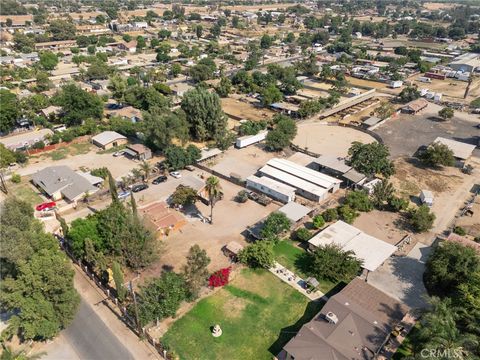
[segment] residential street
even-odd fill
[[[161,359],[160,355],[148,344],[140,341],[101,301],[105,298],[101,292],[93,286],[81,271],[75,267],[75,286],[81,297],[81,303],[73,323],[52,342],[36,349],[33,353],[42,352],[48,353],[41,359],[52,360],[108,360]]]

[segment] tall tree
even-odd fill
[[[117,292],[118,299],[122,302],[124,301],[127,293],[127,291],[124,285],[124,278],[121,266],[118,262],[114,261],[112,265],[113,278],[115,283],[116,292]]]
[[[82,89],[72,82],[62,87],[62,89],[58,95],[54,100],[57,104],[61,106],[64,113],[64,118],[68,125],[81,125],[83,121],[89,118],[97,119],[101,119],[103,115],[103,103],[101,99],[98,95],[90,93]]]
[[[358,142],[353,142],[351,147],[349,148],[348,153],[350,157],[350,165],[360,172],[367,175],[381,174],[386,177],[393,175],[394,171],[394,165],[389,159],[390,154],[388,149],[385,145],[376,142],[365,144]]]
[[[16,335],[25,340],[44,340],[53,338],[72,321],[79,303],[79,297],[73,286],[73,278],[74,272],[65,256],[59,249],[56,240],[50,235],[45,233],[42,226],[33,216],[33,212],[30,204],[13,198],[7,198],[1,208],[0,228],[2,241],[1,246],[0,265],[2,269],[2,281],[0,285],[0,304],[3,310],[13,314],[8,323],[8,327],[3,334],[9,337]]]
[[[217,201],[220,200],[223,195],[222,190],[220,183],[219,178],[214,176],[210,176],[206,181],[206,190],[208,194],[210,207],[211,211],[210,218],[210,223],[213,224],[213,209]]]
[[[200,248],[196,243],[189,250],[187,257],[187,264],[183,268],[182,272],[185,279],[186,283],[189,288],[191,298],[197,298],[199,291],[202,286],[206,285],[209,272],[208,273],[207,267],[211,261],[207,254],[205,250]]]
[[[12,130],[15,126],[15,122],[20,115],[18,103],[16,95],[8,90],[0,89],[0,132],[8,132]]]
[[[221,108],[219,96],[215,93],[210,93],[206,88],[198,87],[188,91],[184,96],[182,100],[181,107],[186,114],[187,121],[190,125],[190,129],[192,137],[197,140],[202,141],[213,139],[225,128],[227,123],[226,118]]]
[[[117,186],[116,182],[110,172],[109,170],[108,172],[108,177],[109,189],[112,200],[112,202],[117,202],[119,201],[118,197]]]

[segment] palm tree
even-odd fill
[[[144,175],[144,180],[145,182],[148,180],[151,170],[152,172],[152,167],[148,162],[144,161],[140,164],[140,170],[143,171]]]
[[[210,219],[210,223],[213,224],[213,209],[215,205],[215,204],[222,196],[223,195],[222,190],[220,183],[219,178],[218,178],[214,176],[210,176],[206,181],[206,190],[208,194],[211,211]]]
[[[25,351],[24,350],[16,351],[12,350],[9,346],[2,345],[3,349],[3,351],[0,357],[1,360],[34,360],[38,359],[47,354],[44,352],[32,355],[27,355]]]
[[[142,177],[142,171],[136,168],[135,168],[131,170],[132,178],[133,178],[135,182],[136,181],[141,177]]]

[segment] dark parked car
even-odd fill
[[[139,192],[148,188],[148,185],[146,184],[137,184],[139,185],[135,185],[132,187],[132,191],[135,192]]]
[[[152,181],[152,184],[156,185],[161,183],[167,181],[167,176],[160,176],[156,178]]]

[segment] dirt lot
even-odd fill
[[[238,100],[230,98],[221,98],[222,108],[226,115],[230,116],[238,120],[245,119],[257,121],[262,120],[267,120],[271,118],[275,113],[272,111],[267,109],[259,108],[254,107],[252,104]]]
[[[480,172],[479,168],[480,162],[479,158],[473,158],[473,164],[475,169],[473,175],[463,175],[459,168],[450,167],[438,170],[428,169],[417,166],[405,159],[395,159],[396,174],[392,176],[391,180],[399,195],[409,199],[412,203],[419,204],[420,202],[419,195],[421,190],[431,190],[434,196],[434,203],[432,207],[432,211],[437,217],[434,223],[434,227],[431,232],[415,236],[420,241],[428,243],[432,240],[434,234],[443,232],[448,227],[452,225],[452,221],[458,210],[464,206],[464,202],[470,198],[472,189],[476,181],[478,182]]]
[[[373,211],[366,213],[361,213],[359,217],[355,221],[353,225],[368,234],[389,243],[393,245],[397,244],[406,234],[406,232],[399,229],[397,224],[400,219],[400,214],[386,211],[373,210]]]
[[[114,158],[112,153],[101,153],[100,149],[88,143],[71,144],[70,146],[47,152],[31,157],[27,165],[15,171],[17,173],[23,176],[30,175],[46,167],[64,165],[68,166],[73,170],[77,170],[81,169],[86,170],[103,167],[107,167],[111,172],[114,178],[118,178],[124,176],[130,172],[132,168],[138,167],[139,163],[138,161],[128,159],[122,156]]]
[[[474,237],[480,236],[480,196],[477,196],[475,201],[471,209],[475,213],[471,216],[465,215],[457,219],[455,225],[464,228],[469,236]]]
[[[424,74],[421,74],[410,79],[419,89],[427,89],[434,92],[438,92],[443,94],[442,100],[452,101],[459,102],[464,102],[468,104],[472,101],[480,96],[480,80],[474,80],[471,85],[469,93],[466,99],[463,98],[465,91],[467,87],[468,83],[464,81],[461,81],[449,78],[444,80],[432,79],[432,83],[426,83],[416,80]]]
[[[449,3],[441,3],[431,2],[427,2],[423,4],[423,7],[428,10],[433,10],[448,9],[453,7],[456,5]]]
[[[223,153],[223,154],[213,161],[206,164],[211,168],[229,177],[231,173],[235,173],[239,175],[244,179],[253,174],[269,160],[274,157],[279,156],[276,153],[264,151],[264,144],[255,144],[242,149],[231,148]]]
[[[272,203],[265,207],[250,200],[243,204],[239,204],[233,200],[236,195],[242,188],[225,181],[221,181],[224,194],[224,199],[216,204],[214,211],[214,225],[203,223],[197,219],[189,219],[189,223],[178,232],[174,233],[165,240],[165,251],[158,263],[144,272],[145,277],[157,276],[166,267],[172,267],[178,271],[185,262],[185,258],[190,247],[195,244],[206,250],[211,260],[209,270],[213,271],[229,265],[229,259],[222,254],[221,249],[224,245],[233,240],[245,245],[246,242],[242,234],[246,227],[255,223],[280,207]],[[196,206],[203,215],[209,216],[210,208],[201,203],[197,202]]]
[[[379,134],[390,149],[392,157],[406,156],[411,156],[417,151],[420,146],[429,144],[439,136],[469,143],[475,144],[480,134],[480,129],[474,128],[477,123],[476,116],[460,112],[455,112],[454,118],[448,121],[443,122],[437,120],[438,112],[442,107],[430,103],[427,108],[416,115],[411,115],[403,114],[385,123],[374,131]],[[480,156],[480,149],[476,148],[473,155]]]
[[[345,157],[352,142],[357,141],[368,143],[375,141],[371,136],[357,130],[350,128],[335,126],[330,126],[315,122],[305,122],[298,124],[298,131],[293,143],[298,146],[309,150],[318,154],[329,154],[341,157]]]

